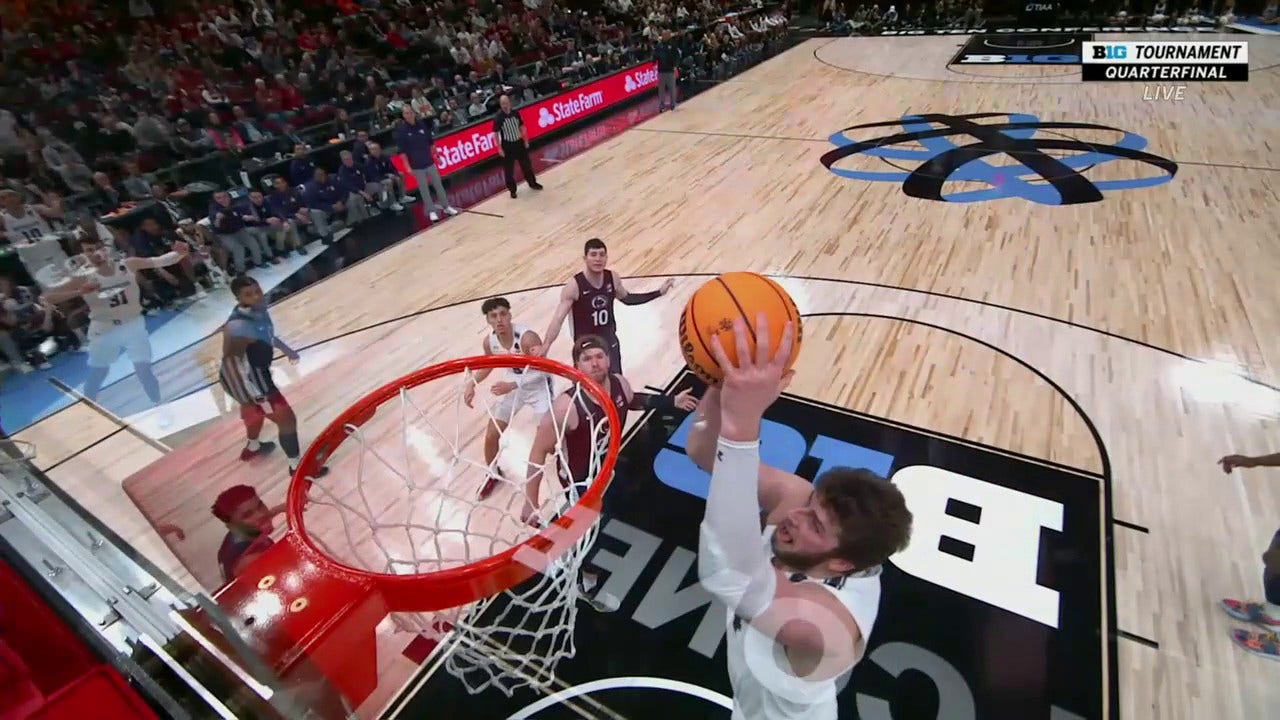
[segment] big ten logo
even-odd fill
[[[1127,47],[1123,45],[1094,45],[1092,49],[1092,58],[1096,60],[1122,60],[1127,58]]]
[[[817,432],[807,437],[798,428],[765,418],[760,433],[761,462],[812,479],[835,467],[865,468],[890,479],[903,494],[914,517],[912,539],[910,546],[889,561],[901,570],[917,578],[1057,629],[1059,618],[1059,591],[1039,585],[1041,530],[1062,531],[1065,507],[1059,502],[952,471],[921,464],[898,467],[895,455]],[[666,486],[706,500],[711,477],[684,453],[695,416],[687,416],[662,450],[657,451],[653,463],[654,476]],[[804,404],[785,398],[781,402],[796,406],[790,412],[804,418]]]
[[[965,54],[961,60],[961,64],[1077,64],[1082,60],[1078,55],[1066,54]]]

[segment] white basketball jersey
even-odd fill
[[[51,235],[53,231],[47,220],[33,209],[32,205],[24,205],[25,213],[20,217],[5,211],[0,211],[0,216],[3,220],[4,228],[10,242],[34,242],[47,235]]]
[[[728,672],[733,692],[734,708],[731,720],[837,720],[836,694],[861,655],[837,677],[826,680],[810,681],[798,678],[786,670],[787,662],[783,647],[727,609]],[[797,573],[791,581],[815,583],[832,593],[849,612],[860,629],[864,651],[878,613],[880,598],[880,566],[854,575],[823,579],[811,579]],[[762,534],[764,550],[772,557],[771,541],[775,526],[767,526]]]
[[[531,329],[526,326],[513,325],[513,332],[514,338],[512,346],[508,348],[503,346],[496,332],[492,332],[489,337],[488,346],[490,353],[495,355],[508,354],[518,354],[522,353],[521,344],[521,337]],[[521,368],[508,368],[507,373],[508,379],[522,386],[545,375],[541,370],[525,370]]]
[[[119,323],[140,316],[142,312],[141,295],[136,276],[122,261],[115,261],[115,272],[109,275],[104,275],[95,271],[88,277],[100,286],[98,292],[83,296],[89,308],[89,317],[91,322]]]

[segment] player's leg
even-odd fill
[[[117,327],[105,329],[91,327],[88,336],[89,342],[87,363],[89,370],[83,390],[85,397],[91,400],[96,400],[111,366],[123,349],[120,341]]]
[[[479,500],[485,500],[493,493],[504,476],[501,470],[496,463],[501,444],[501,438],[520,406],[520,394],[521,390],[518,388],[499,397],[498,401],[489,408],[490,417],[486,425],[484,444],[484,455],[489,474],[480,489],[477,496]]]
[[[270,418],[277,426],[279,442],[289,461],[289,473],[294,474],[300,459],[301,451],[298,435],[296,415],[282,393],[268,380],[270,384],[270,390],[266,396],[266,400],[271,407]],[[328,473],[328,468],[322,466],[311,477],[322,477]],[[264,370],[269,377],[269,369]]]
[[[156,405],[161,404],[161,394],[159,382],[152,369],[152,349],[143,319],[139,317],[117,328],[116,332],[120,334],[124,350],[133,364],[136,376],[148,398]]]
[[[259,438],[267,416],[266,411],[257,403],[251,401],[240,405],[240,415],[246,431],[246,443],[240,454],[241,461],[249,461],[258,457],[268,454],[274,450],[276,443],[259,441]]]
[[[1236,645],[1250,653],[1273,659],[1280,659],[1280,530],[1273,537],[1271,545],[1263,556],[1264,567],[1263,572],[1264,600],[1258,603],[1228,599],[1222,601],[1222,608],[1234,618],[1258,625],[1261,630],[1235,628],[1229,633]]]
[[[239,405],[241,418],[246,430],[246,444],[240,455],[240,460],[246,462],[271,452],[275,447],[275,443],[261,442],[259,438],[266,418],[266,411],[259,402],[254,389],[250,387],[244,374],[243,359],[224,357],[221,364],[217,380],[212,387],[222,390],[224,397],[230,397]],[[215,392],[215,402],[221,406]]]

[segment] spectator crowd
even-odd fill
[[[332,240],[339,232],[381,212],[398,212],[414,200],[378,139],[423,144],[408,128],[426,127],[426,157],[432,137],[492,117],[504,92],[518,107],[569,86],[649,58],[664,30],[678,34],[684,80],[721,79],[785,31],[786,16],[779,12],[735,18],[730,0],[609,0],[580,10],[572,0],[373,0],[313,3],[284,0],[131,0],[126,3],[49,0],[43,4],[7,3],[0,9],[0,248],[14,250],[24,272],[0,272],[0,360],[24,372],[46,360],[29,340],[57,332],[62,347],[79,345],[83,312],[42,303],[40,290],[58,281],[78,251],[78,238],[96,237],[119,256],[159,256],[183,239],[195,250],[181,266],[144,273],[142,288],[148,308],[170,306],[203,296],[235,274],[305,252],[308,239]],[[418,189],[432,219],[456,213],[438,179],[427,173]],[[337,165],[325,168],[316,150],[335,142],[344,143]],[[279,169],[251,188],[247,171],[268,166]],[[114,221],[146,206],[128,223]]]

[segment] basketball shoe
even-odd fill
[[[1274,632],[1263,632],[1239,629],[1232,629],[1231,634],[1233,642],[1246,651],[1259,656],[1275,660],[1280,660],[1280,637]]]
[[[1234,619],[1244,622],[1253,623],[1270,632],[1280,631],[1280,616],[1273,612],[1269,611],[1266,604],[1259,602],[1250,602],[1227,598],[1220,601],[1220,605],[1225,613]]]

